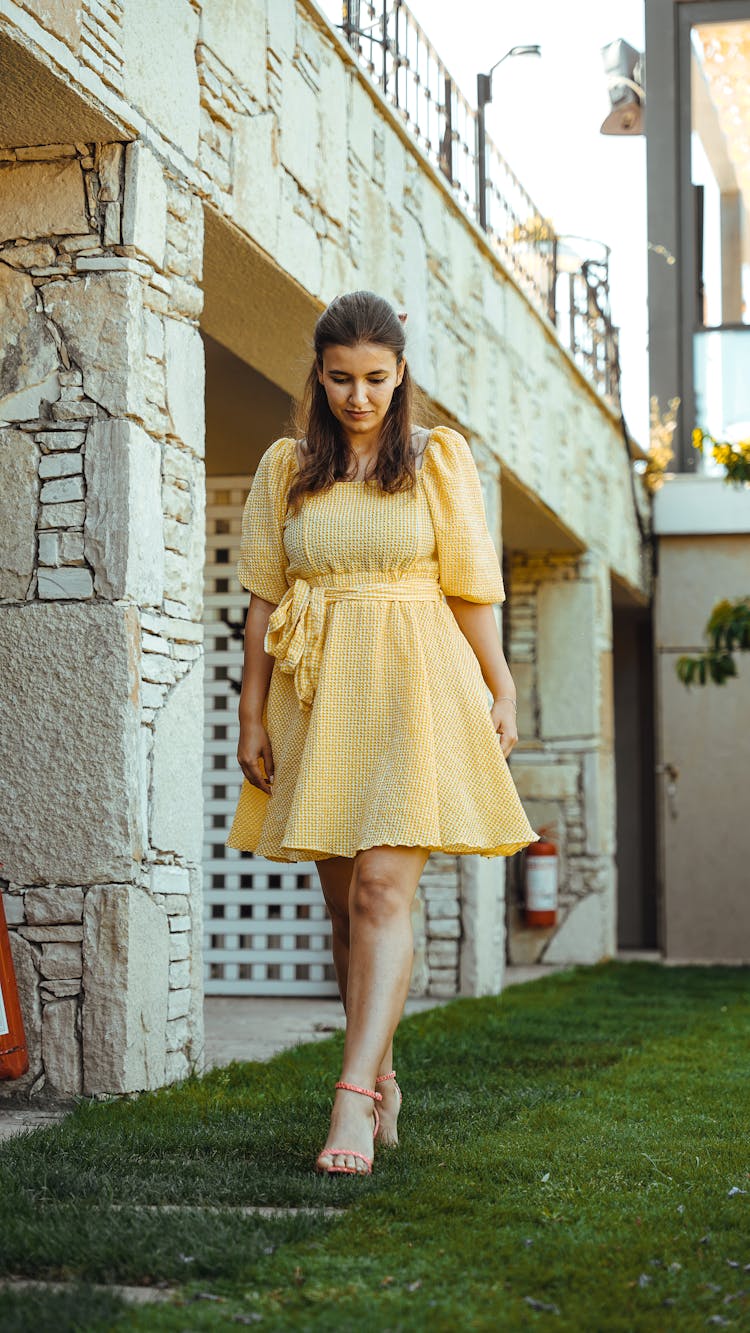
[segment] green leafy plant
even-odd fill
[[[684,655],[678,658],[675,669],[679,678],[686,686],[709,683],[724,684],[729,679],[737,676],[735,653],[750,650],[750,598],[742,598],[733,602],[725,598],[714,607],[703,633],[710,646],[705,653],[695,656]],[[750,481],[750,440],[734,443],[718,441],[700,426],[692,430],[692,446],[703,454],[709,445],[714,460],[725,468],[725,480],[728,484],[742,485]]]
[[[720,685],[738,674],[734,654],[738,651],[750,651],[750,597],[733,602],[726,599],[719,602],[713,609],[705,631],[710,646],[706,652],[697,656],[681,656],[676,663],[677,676],[687,686],[694,684],[704,685],[709,681]]]

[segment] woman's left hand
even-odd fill
[[[502,751],[506,760],[518,740],[516,717],[516,710],[512,702],[508,700],[499,699],[492,702],[490,714],[495,729],[499,736]]]

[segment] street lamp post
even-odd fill
[[[477,141],[476,145],[477,159],[477,187],[479,223],[485,232],[488,226],[486,193],[487,185],[485,107],[492,99],[492,76],[495,69],[508,57],[522,55],[541,55],[541,47],[537,45],[518,45],[509,49],[490,69],[486,74],[481,73],[477,75],[477,116],[476,129]]]

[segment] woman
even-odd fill
[[[238,758],[244,780],[227,844],[278,861],[315,861],[332,924],[334,964],[347,1019],[342,1074],[337,1084],[329,1135],[316,1167],[330,1173],[370,1172],[375,1142],[394,1145],[401,1097],[392,1066],[392,1041],[408,992],[413,956],[411,906],[429,850],[507,856],[536,839],[520,803],[505,761],[517,739],[514,684],[500,645],[492,604],[505,600],[501,572],[486,522],[478,474],[465,437],[443,426],[429,431],[412,426],[413,387],[405,357],[403,323],[388,301],[361,290],[334,299],[314,326],[314,358],[298,420],[299,439],[280,437],[261,456],[244,509],[238,578],[252,594],[246,621]]]

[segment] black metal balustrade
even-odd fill
[[[463,209],[485,230],[488,238],[531,301],[555,326],[559,338],[586,376],[617,409],[620,405],[620,378],[617,330],[611,322],[609,294],[609,248],[593,241],[594,257],[575,257],[568,238],[561,237],[541,213],[492,140],[484,133],[485,171],[485,198],[480,209],[479,140],[482,127],[479,115],[463,95],[429,39],[403,0],[344,0],[341,30],[368,74],[393,105],[424,153],[442,173]]]

